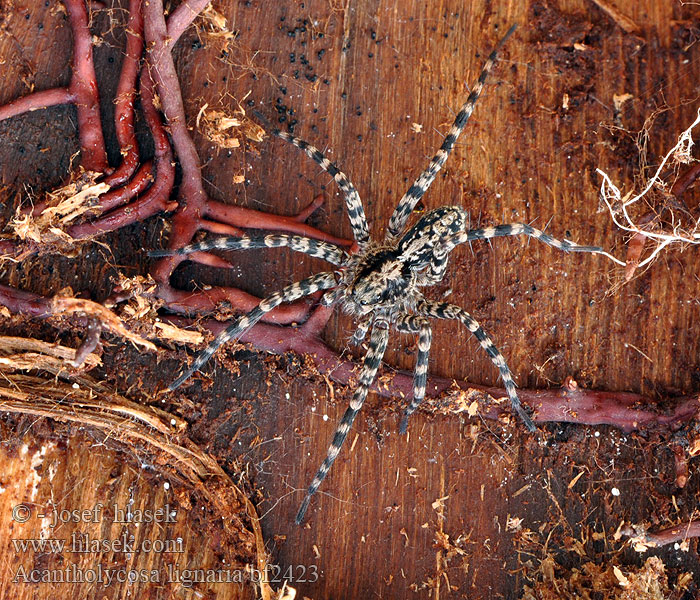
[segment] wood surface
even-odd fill
[[[700,101],[700,10],[697,4],[667,0],[606,0],[381,2],[371,1],[238,2],[225,0],[213,4],[237,34],[233,51],[225,57],[203,27],[189,29],[174,51],[180,79],[209,194],[218,200],[280,214],[294,214],[320,193],[326,204],[309,222],[335,235],[351,236],[343,202],[331,179],[296,149],[273,137],[229,152],[215,147],[194,128],[200,107],[256,109],[271,119],[295,120],[294,132],[325,151],[351,178],[362,196],[372,232],[381,234],[397,201],[433,155],[492,47],[513,22],[519,27],[507,44],[459,145],[421,204],[426,209],[457,203],[469,210],[473,224],[527,222],[575,242],[600,245],[624,260],[626,238],[599,207],[600,167],[626,192],[640,173],[636,136],[652,113],[663,107],[650,129],[647,160],[653,166],[695,117]],[[371,397],[301,528],[293,524],[294,515],[353,391],[314,374],[307,359],[291,353],[274,358],[239,346],[223,352],[227,360],[205,370],[212,382],[201,379],[168,399],[169,406],[189,422],[189,437],[237,479],[241,471],[251,484],[271,562],[296,574],[318,570],[318,581],[290,581],[300,598],[520,598],[548,555],[566,570],[588,563],[638,567],[646,559],[614,536],[622,522],[662,528],[697,516],[698,466],[691,460],[688,485],[678,489],[670,435],[627,434],[613,427],[547,424],[537,440],[519,426],[419,412],[412,417],[407,438],[397,434],[401,405]],[[497,342],[521,388],[559,387],[570,375],[584,388],[638,392],[669,405],[675,395],[698,393],[700,366],[697,320],[700,285],[695,248],[670,247],[649,267],[624,284],[622,269],[600,256],[565,254],[531,240],[505,239],[455,249],[446,278],[430,292],[468,309]],[[142,249],[156,247],[167,234],[166,218],[159,217],[107,236],[75,257],[40,257],[1,266],[2,283],[49,296],[67,285],[99,302],[109,294],[115,272],[146,273],[149,261]],[[2,6],[0,103],[69,81],[71,35],[62,13],[42,2],[13,1]],[[73,107],[56,107],[0,123],[0,177],[6,218],[26,194],[51,189],[66,179],[77,146]],[[238,269],[226,272],[189,264],[175,274],[180,285],[236,285],[260,297],[322,269],[322,263],[283,249],[235,254]],[[149,391],[167,384],[180,372],[186,353],[150,355],[111,339],[105,345],[104,376],[123,393],[134,392],[145,402]],[[498,385],[498,373],[466,329],[455,323],[436,323],[429,372],[482,385]],[[112,98],[124,39],[117,26],[94,51],[102,96]],[[687,551],[672,546],[650,552],[664,560],[671,582],[687,571],[700,583],[697,544],[691,539]],[[413,336],[393,334],[384,361],[384,370],[411,369],[416,355]],[[90,507],[99,471],[112,471],[125,457],[99,452],[103,467],[74,480],[76,503]],[[340,352],[361,356],[346,345],[353,323],[337,313],[323,332],[324,341]],[[85,464],[88,441],[83,436],[54,449],[58,470]],[[49,326],[4,320],[3,333],[56,336]],[[2,485],[27,466],[28,454],[3,457]],[[143,597],[198,597],[197,589],[148,589]],[[32,435],[32,426],[4,430],[8,444]],[[218,584],[198,590],[223,599],[230,592]],[[96,12],[93,32],[110,30],[107,17]],[[689,207],[698,206],[698,185],[683,197]],[[28,587],[13,590],[17,598],[35,597]],[[614,96],[632,95],[616,112]],[[110,103],[104,103],[105,123],[110,123]],[[116,590],[99,590],[106,597],[118,597]],[[600,6],[616,8],[615,19]]]

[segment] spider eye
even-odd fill
[[[362,306],[369,306],[382,302],[384,290],[375,284],[373,286],[370,282],[364,281],[354,287],[353,294],[358,304]]]
[[[359,303],[364,306],[366,306],[378,303],[381,301],[381,294],[377,292],[373,293],[362,295],[359,299]]]

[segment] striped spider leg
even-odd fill
[[[477,82],[463,105],[460,109],[451,128],[437,152],[426,169],[416,180],[400,200],[390,219],[386,234],[386,242],[396,239],[404,229],[409,218],[417,204],[433,182],[437,174],[445,164],[456,142],[466,125],[473,112],[476,103],[483,89],[486,80],[496,61],[497,55],[507,40],[516,29],[516,25],[512,25],[490,54],[481,72]]]
[[[297,235],[271,234],[266,236],[244,236],[240,238],[224,237],[189,245],[176,250],[162,250],[149,253],[152,257],[161,257],[175,254],[184,255],[200,251],[215,249],[241,249],[287,247],[293,250],[326,260],[337,266],[344,266],[348,261],[348,253],[333,244]],[[330,284],[331,273],[322,273],[317,280],[313,277],[291,285],[280,292],[265,299],[252,311],[236,320],[232,325],[222,332],[203,350],[198,354],[190,368],[185,371],[167,388],[172,391],[178,387],[205,364],[223,344],[236,339],[257,322],[265,314],[280,304],[292,301],[320,290],[336,287],[336,281]],[[275,130],[273,133],[299,147],[320,166],[332,176],[344,194],[354,237],[360,249],[367,244],[369,237],[368,226],[363,207],[357,190],[344,173],[313,146],[288,134]],[[324,297],[324,303],[329,304],[337,298],[338,294]]]
[[[372,326],[369,348],[365,356],[357,387],[350,403],[336,429],[325,458],[310,485],[294,521],[298,524],[302,522],[312,497],[318,489],[339,453],[350,429],[367,396],[369,388],[375,378],[387,346],[388,338],[388,324],[385,320],[377,319]]]
[[[412,315],[401,315],[396,321],[396,329],[401,332],[418,334],[418,349],[414,373],[413,398],[405,411],[399,427],[399,434],[405,434],[407,430],[409,417],[418,407],[424,398],[426,389],[429,352],[432,341],[432,330],[428,318]]]
[[[271,234],[263,236],[243,236],[238,238],[228,237],[220,237],[188,245],[176,250],[158,250],[149,252],[150,257],[161,257],[175,255],[185,255],[214,249],[225,250],[239,250],[244,249],[288,247],[294,251],[302,253],[325,260],[335,265],[343,265],[347,260],[348,256],[346,252],[334,244],[297,235],[281,234]]]
[[[347,176],[336,165],[326,158],[318,148],[295,136],[276,128],[270,128],[270,133],[288,142],[301,150],[325,171],[330,174],[344,195],[350,223],[354,238],[361,249],[368,243],[370,236],[364,209],[359,193]],[[269,124],[268,120],[261,114],[255,111],[255,115],[264,123]]]
[[[448,261],[449,253],[456,245],[468,242],[508,236],[526,235],[565,252],[605,253],[601,247],[579,245],[568,240],[559,240],[527,224],[513,223],[480,229],[469,229],[446,237],[433,247],[431,261],[415,282],[417,286],[433,285],[441,281],[445,273]],[[415,310],[424,317],[459,320],[472,332],[499,371],[514,412],[519,416],[528,429],[532,432],[536,430],[530,418],[521,406],[512,377],[504,358],[486,333],[471,315],[457,306],[441,303],[420,302]],[[413,398],[403,417],[400,427],[400,434],[406,432],[409,417],[416,409],[424,398],[428,356],[432,337],[430,328],[425,319],[405,314],[397,323],[397,330],[410,333],[419,333],[417,358],[414,376],[414,387]],[[436,220],[430,216],[441,216],[453,210],[456,214],[463,213],[463,209],[456,206],[433,210],[424,219],[424,225],[432,226]]]
[[[536,429],[531,419],[522,406],[517,395],[515,384],[510,371],[503,356],[476,320],[466,311],[457,306],[448,303],[436,302],[421,302],[416,309],[422,315],[443,319],[454,319],[463,323],[477,339],[492,361],[498,369],[513,410],[520,418],[531,432],[535,433]]]
[[[207,362],[223,344],[237,339],[257,322],[268,312],[280,304],[293,301],[321,290],[326,290],[336,287],[337,282],[333,273],[326,272],[295,283],[264,299],[255,309],[240,317],[198,354],[191,366],[169,385],[168,390],[175,390]],[[335,265],[344,265],[348,258],[347,252],[331,243],[301,236],[284,234],[270,234],[263,236],[221,237],[188,245],[176,250],[160,250],[148,252],[151,257],[160,257],[174,255],[185,255],[214,249],[229,250],[287,247],[295,251],[325,260]]]
[[[406,433],[409,418],[424,398],[427,374],[428,357],[432,336],[431,330],[426,317],[457,320],[463,323],[477,339],[494,364],[498,368],[513,410],[531,432],[536,431],[534,424],[523,408],[518,398],[512,376],[503,356],[486,333],[469,313],[457,306],[445,303],[434,303],[423,301],[416,306],[416,312],[423,317],[404,315],[397,322],[397,330],[409,333],[418,333],[418,352],[414,374],[414,388],[412,401],[406,410],[400,426],[400,434]],[[578,252],[606,254],[601,247],[579,245],[568,240],[559,240],[527,224],[515,223],[480,229],[470,229],[445,238],[442,245],[437,245],[433,250],[433,259],[426,269],[416,281],[417,286],[433,285],[441,281],[446,270],[449,253],[456,245],[472,241],[490,239],[496,237],[513,236],[522,234],[539,240],[551,246],[566,252]],[[428,214],[440,214],[440,211],[463,211],[460,207],[444,207]]]
[[[260,302],[258,306],[246,314],[238,318],[199,353],[190,367],[183,372],[167,389],[171,391],[176,389],[205,364],[223,344],[236,340],[256,323],[267,313],[283,303],[292,302],[317,291],[330,289],[337,285],[336,275],[331,272],[323,272],[294,283],[271,295]]]
[[[413,315],[403,315],[397,320],[396,327],[399,331],[410,333],[418,333],[418,350],[414,374],[413,397],[411,402],[405,411],[399,430],[400,434],[406,434],[409,416],[415,411],[424,398],[426,389],[428,363],[428,359],[432,338],[432,331],[427,317],[446,319],[456,319],[463,323],[477,339],[499,371],[514,412],[519,416],[530,432],[535,432],[536,428],[520,403],[512,376],[503,356],[486,333],[471,315],[459,307],[446,303],[436,303],[423,300],[416,305],[415,310],[421,316]]]
[[[524,235],[531,237],[560,250],[566,252],[574,252],[607,254],[601,247],[597,246],[580,245],[565,239],[561,240],[557,239],[542,231],[527,224],[519,223],[510,223],[479,229],[470,229],[455,235],[450,243],[455,245],[478,240],[486,240],[498,237]]]

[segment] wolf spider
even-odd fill
[[[406,432],[409,417],[423,400],[426,388],[428,358],[432,337],[429,318],[452,319],[462,322],[477,339],[499,371],[513,410],[531,432],[536,431],[533,421],[521,405],[511,374],[503,356],[474,318],[462,308],[448,303],[431,301],[424,297],[421,288],[440,282],[445,274],[450,251],[460,244],[471,241],[524,234],[564,251],[603,252],[599,247],[581,246],[569,241],[556,239],[526,224],[509,224],[479,229],[467,229],[467,214],[460,206],[446,206],[429,211],[405,232],[406,224],[416,205],[437,176],[469,118],[499,51],[514,29],[514,25],[500,41],[488,58],[477,81],[439,149],[425,170],[402,197],[392,215],[383,242],[371,240],[362,202],[356,189],[346,176],[316,148],[301,139],[276,129],[272,133],[301,149],[324,170],[332,176],[344,195],[356,248],[355,252],[349,253],[334,244],[295,235],[246,236],[238,238],[222,237],[187,246],[175,251],[157,251],[152,255],[183,254],[214,249],[224,250],[283,247],[325,260],[336,266],[335,270],[321,273],[292,284],[264,299],[255,309],[240,317],[197,355],[192,364],[168,388],[174,390],[204,365],[223,344],[238,338],[265,314],[284,302],[291,302],[320,290],[326,290],[320,302],[328,306],[336,303],[360,321],[351,341],[358,345],[371,328],[370,339],[355,393],[336,430],[324,460],[310,486],[296,517],[296,523],[301,523],[310,502],[335,460],[374,380],[386,349],[390,326],[401,332],[418,334],[418,349],[414,375],[413,396],[400,424],[400,433]]]

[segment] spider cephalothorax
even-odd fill
[[[440,256],[448,252],[452,237],[465,229],[467,213],[460,207],[443,207],[431,211],[420,219],[404,236],[394,242],[375,246],[371,244],[363,251],[352,256],[344,270],[341,284],[343,307],[350,314],[362,316],[373,312],[380,313],[393,323],[400,314],[413,310],[423,297],[418,288],[431,282],[430,271],[438,265]]]
[[[438,151],[427,167],[400,200],[391,218],[383,242],[371,241],[360,195],[347,177],[317,149],[300,139],[278,130],[273,133],[297,146],[333,177],[344,194],[357,251],[350,254],[333,244],[299,236],[278,234],[259,237],[219,238],[188,246],[174,252],[182,254],[211,249],[239,249],[284,247],[325,260],[337,266],[336,270],[318,274],[291,285],[265,299],[253,310],[239,318],[202,351],[188,368],[168,388],[173,390],[204,365],[222,344],[237,338],[276,306],[322,290],[327,290],[322,300],[325,304],[338,304],[349,313],[359,318],[359,325],[352,339],[357,344],[371,330],[369,343],[354,395],[337,428],[324,460],[309,488],[296,518],[297,523],[301,522],[311,499],[333,464],[376,375],[387,346],[389,328],[418,335],[418,347],[412,399],[404,414],[400,427],[402,433],[406,431],[409,416],[415,411],[425,395],[428,361],[432,335],[429,318],[459,320],[474,335],[499,371],[513,410],[531,432],[535,430],[533,422],[520,403],[513,380],[504,358],[481,327],[466,311],[455,305],[426,299],[420,289],[441,282],[446,270],[449,254],[457,245],[471,241],[524,234],[564,251],[603,252],[600,248],[558,240],[526,224],[510,224],[480,229],[468,229],[466,212],[459,206],[447,206],[429,211],[406,231],[407,222],[418,202],[427,190],[442,167],[469,118],[498,51],[516,27],[511,27],[487,60],[477,82]],[[166,251],[151,253],[160,256],[170,253]]]

